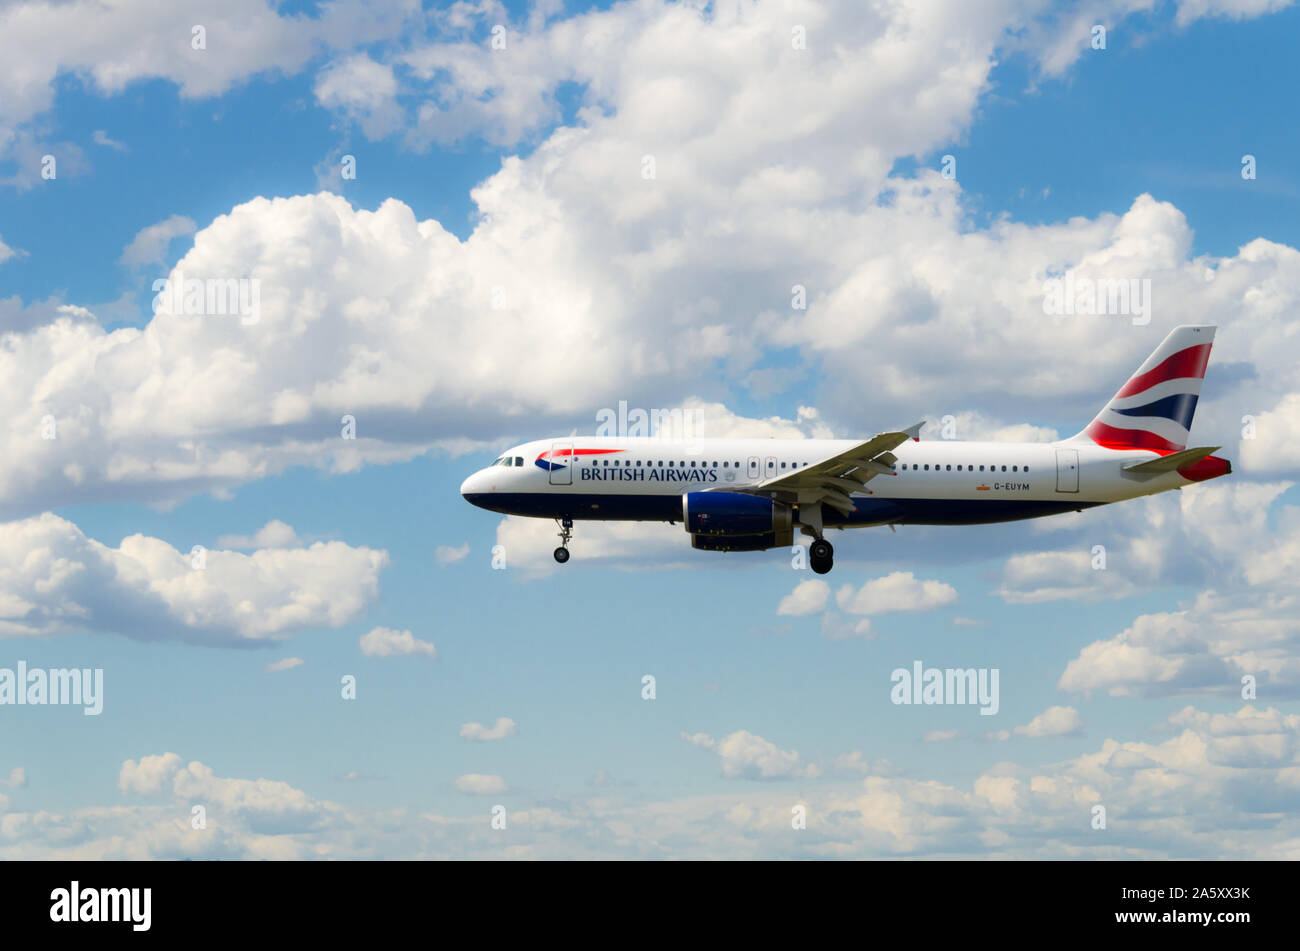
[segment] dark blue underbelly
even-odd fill
[[[990,523],[1025,519],[1088,508],[1100,503],[1080,500],[1040,501],[1009,499],[945,500],[941,499],[872,499],[855,499],[857,510],[847,519],[834,509],[823,506],[823,521],[826,526],[852,526],[890,523],[903,524],[955,525]],[[570,517],[576,520],[682,521],[681,496],[518,493],[493,493],[467,496],[467,500],[480,507],[505,514],[552,518]]]

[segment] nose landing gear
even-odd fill
[[[570,557],[570,554],[567,545],[572,536],[572,528],[573,524],[572,519],[568,517],[564,517],[563,519],[557,520],[561,527],[561,531],[558,533],[561,540],[561,545],[554,550],[553,555],[556,561],[561,564],[566,564]]]

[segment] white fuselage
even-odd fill
[[[791,439],[670,439],[665,438],[575,437],[522,443],[501,456],[523,464],[492,465],[470,476],[461,487],[462,494],[476,505],[511,514],[582,519],[679,519],[681,497],[686,492],[751,487],[852,448],[855,440]],[[1032,517],[1108,503],[1182,487],[1193,482],[1176,471],[1140,477],[1123,472],[1123,466],[1158,458],[1152,451],[1107,449],[1081,440],[1046,443],[937,441],[909,441],[895,448],[894,475],[879,475],[852,496],[859,511],[846,519],[828,511],[825,523],[853,525],[896,523],[964,524]],[[881,502],[897,502],[897,507],[883,507]]]

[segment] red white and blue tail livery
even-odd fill
[[[1118,449],[1149,449],[1163,454],[1185,449],[1210,354],[1215,327],[1183,326],[1174,330],[1075,440],[1089,439],[1098,445]]]
[[[831,570],[834,549],[824,536],[826,529],[909,524],[966,525],[1025,519],[1078,510],[1165,491],[1229,474],[1231,463],[1213,455],[1218,447],[1186,448],[1216,329],[1212,326],[1176,327],[1079,435],[1054,443],[919,441],[920,424],[860,440],[675,439],[636,437],[572,437],[533,441],[513,448],[463,482],[461,493],[470,503],[500,513],[557,519],[561,528],[555,559],[565,563],[575,520],[655,520],[682,523],[697,550],[754,551],[792,545],[796,530],[810,536],[809,563],[818,574]]]

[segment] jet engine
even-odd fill
[[[684,528],[692,535],[694,548],[713,550],[757,550],[791,543],[793,535],[793,514],[790,506],[766,497],[742,493],[701,491],[685,493],[682,498]]]

